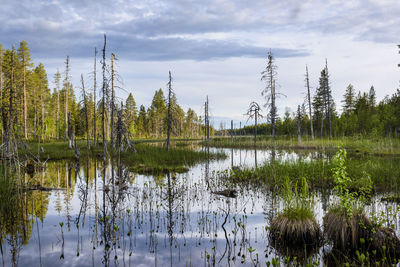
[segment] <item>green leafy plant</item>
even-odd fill
[[[363,172],[363,176],[359,179],[364,183],[360,186],[359,186],[357,191],[350,190],[353,188],[356,181],[349,176],[347,172],[346,162],[346,158],[347,154],[346,150],[340,147],[334,159],[334,167],[332,168],[333,176],[335,184],[334,188],[339,198],[340,206],[344,208],[346,212],[347,216],[351,218],[355,210],[360,208],[367,200],[372,190],[372,181],[369,175],[365,172]]]

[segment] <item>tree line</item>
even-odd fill
[[[246,126],[240,129],[234,129],[233,133],[237,135],[248,135],[257,133],[263,135],[271,134],[272,138],[276,135],[296,136],[301,135],[308,135],[312,137],[328,138],[346,136],[392,137],[397,137],[397,132],[400,126],[400,91],[398,88],[395,93],[390,96],[386,96],[383,100],[377,103],[375,87],[371,86],[366,92],[358,91],[350,83],[346,89],[343,98],[340,102],[342,107],[342,113],[337,111],[337,106],[332,96],[332,90],[330,84],[330,78],[327,59],[325,65],[320,72],[319,83],[312,95],[309,83],[308,67],[306,65],[305,81],[306,95],[304,103],[300,104],[295,112],[291,112],[288,108],[282,117],[278,117],[275,99],[280,95],[276,92],[277,84],[276,86],[277,67],[274,62],[274,57],[269,51],[266,69],[262,73],[262,80],[266,80],[266,86],[261,93],[264,97],[266,102],[265,106],[267,115],[267,122],[258,124],[256,129],[255,125]],[[230,133],[232,130],[222,131]]]
[[[71,63],[68,55],[62,70],[58,69],[55,75],[50,80],[42,63],[35,65],[31,57],[29,45],[25,41],[21,41],[18,48],[4,49],[0,43],[0,112],[1,122],[0,129],[4,141],[11,132],[20,139],[33,140],[44,142],[50,140],[71,140],[71,133],[76,137],[87,137],[91,140],[97,141],[101,139],[102,118],[103,108],[105,116],[105,138],[108,140],[116,138],[113,134],[117,124],[119,111],[130,137],[143,137],[162,138],[166,136],[168,128],[167,118],[168,106],[170,107],[170,116],[172,120],[170,131],[172,136],[187,137],[200,137],[204,135],[204,127],[201,119],[191,107],[185,112],[179,104],[175,94],[171,96],[170,103],[166,98],[162,89],[155,91],[151,104],[147,109],[143,104],[138,107],[131,92],[125,100],[117,98],[116,91],[122,89],[116,66],[117,57],[111,53],[110,61],[106,62],[105,56],[100,61],[100,65],[105,69],[98,70],[97,48],[94,52],[94,61],[93,68],[85,82],[83,74],[79,86],[72,84],[71,69]],[[99,71],[104,71],[103,76],[105,88],[99,88],[97,79]],[[100,97],[105,94],[104,98]]]

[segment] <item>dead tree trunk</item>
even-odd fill
[[[310,125],[310,129],[312,140],[314,140],[313,122],[312,117],[312,112],[311,97],[310,90],[309,79],[308,68],[306,65],[306,81],[307,93],[308,103],[309,111]]]
[[[11,58],[11,69],[10,84],[9,103],[8,112],[7,133],[7,153],[9,156],[12,151],[12,139],[13,133],[12,128],[13,108],[14,88],[14,78],[15,64],[14,60],[15,49],[13,45],[12,49]]]
[[[72,149],[72,135],[71,118],[71,114],[72,113],[68,112],[67,117],[67,127],[68,143],[68,148],[71,149]]]
[[[96,76],[97,71],[96,70],[96,62],[97,50],[95,47],[94,58],[94,93],[93,95],[94,99],[93,116],[93,133],[94,145],[96,148],[97,144],[97,140],[96,125],[96,89],[97,85]]]
[[[209,104],[208,95],[207,98],[207,131],[206,129],[207,133],[207,140],[209,140],[210,136],[210,132],[209,117]]]
[[[275,121],[276,115],[275,98],[275,81],[273,81],[273,85],[271,87],[271,115],[272,133],[272,137],[275,138]],[[272,77],[272,74],[271,75]]]
[[[168,85],[168,102],[167,121],[167,145],[166,143],[167,148],[167,152],[169,152],[170,144],[170,137],[172,118],[171,102],[172,94],[172,82],[171,71],[169,71],[169,81],[167,85]]]
[[[89,108],[87,104],[87,98],[84,85],[84,81],[83,74],[81,74],[82,91],[84,104],[85,115],[86,123],[86,128],[87,134],[86,132],[87,138],[87,146],[88,150],[90,150],[90,146],[89,131],[89,123],[88,112]]]
[[[246,114],[244,115],[247,115],[249,117],[248,120],[253,118],[253,116],[255,120],[254,131],[254,144],[256,147],[257,133],[257,129],[258,117],[264,117],[260,114],[260,110],[261,110],[257,102],[251,102],[248,110]]]
[[[44,104],[45,100],[44,97],[44,90],[41,90],[41,98],[40,96],[41,102],[41,112],[42,110],[41,119],[41,130],[42,140],[44,144],[45,138],[45,127],[44,123],[45,119],[44,117],[45,115],[44,108]]]
[[[76,136],[74,136],[74,147],[75,155],[76,159],[79,159],[80,157],[80,151],[77,145],[76,138]]]
[[[111,108],[111,128],[110,126],[111,134],[111,147],[114,148],[114,93],[114,83],[115,77],[114,66],[114,62],[115,56],[112,52],[111,57],[111,104],[110,102]]]
[[[27,103],[26,84],[26,64],[25,53],[23,53],[23,75],[23,118],[24,136],[26,140],[27,138],[27,127],[28,129],[27,120]]]
[[[57,95],[57,110],[56,119],[57,117],[56,124],[57,140],[59,140],[60,136],[60,125],[59,121],[60,107],[60,75],[58,69],[57,72],[56,77]]]
[[[124,126],[122,120],[123,103],[121,100],[121,108],[118,112],[117,110],[117,129],[116,136],[117,134],[116,143],[119,153],[121,151],[122,145],[122,138],[124,131]]]
[[[68,135],[68,107],[69,89],[69,56],[67,56],[66,62],[65,87],[66,90],[65,95],[65,131],[64,142],[65,142]],[[71,144],[69,141],[69,148],[71,148]]]
[[[105,60],[106,44],[106,35],[104,35],[104,40],[102,68],[103,77],[102,92],[102,131],[103,151],[103,157],[105,161],[107,150],[105,135],[105,112],[106,90],[106,86],[107,82],[106,77],[106,64]]]
[[[233,120],[231,120],[231,142],[233,142]]]
[[[205,111],[204,122],[204,139],[207,140],[207,100],[205,103],[205,109],[204,113]]]
[[[264,106],[270,108],[269,113],[269,117],[271,124],[271,136],[275,139],[276,125],[277,112],[276,103],[276,96],[282,94],[277,93],[276,88],[276,66],[274,63],[274,58],[271,51],[268,54],[268,61],[266,69],[262,73],[261,80],[266,80],[266,86],[261,93],[265,98],[267,102]]]
[[[325,86],[327,101],[327,108],[328,124],[329,138],[332,138],[332,133],[331,116],[332,118],[331,111],[331,92],[329,82],[329,76],[327,62],[327,58],[326,60],[326,64],[325,69],[326,75],[325,82]]]
[[[297,115],[298,125],[298,142],[301,142],[301,116],[300,109],[300,105],[298,105]]]
[[[256,147],[257,133],[257,124],[258,116],[258,112],[255,112],[255,129],[254,140],[254,144]]]

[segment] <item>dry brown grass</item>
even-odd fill
[[[317,245],[321,243],[322,233],[320,227],[315,218],[295,219],[289,218],[282,214],[274,218],[271,223],[270,228],[270,237],[273,242],[277,241],[282,244],[286,244],[292,246],[297,246],[304,247],[304,245]]]
[[[349,249],[356,250],[360,248],[361,244],[360,240],[368,240],[371,236],[372,223],[366,215],[361,211],[356,211],[350,219],[344,211],[330,211],[325,215],[323,219],[324,225],[324,231],[327,236],[329,240],[331,240],[336,248],[344,250]]]
[[[320,227],[315,218],[307,218],[297,219],[286,217],[284,213],[274,218],[271,223],[269,237],[271,246],[275,248],[276,251],[284,257],[289,256],[290,259],[296,259],[296,263],[301,263],[311,256],[318,252],[319,248],[322,244],[322,233]]]
[[[393,258],[400,258],[400,241],[393,230],[389,228],[375,225],[365,214],[362,210],[354,211],[350,219],[343,210],[334,210],[327,213],[323,218],[324,224],[324,231],[328,239],[333,242],[334,248],[343,252],[366,251],[375,251],[375,256],[383,256]]]

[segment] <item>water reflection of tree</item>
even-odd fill
[[[31,236],[34,224],[36,223],[38,238],[40,243],[39,220],[43,222],[47,212],[49,201],[49,193],[47,192],[24,190],[21,184],[25,184],[25,177],[23,176],[19,176],[10,169],[10,166],[0,166],[0,245],[3,262],[4,264],[4,256],[7,252],[11,254],[11,266],[17,266],[20,251],[23,246],[28,244]],[[6,241],[9,247],[9,251],[3,249],[4,242]],[[23,177],[23,182],[18,178]],[[40,252],[40,244],[39,246],[39,254]],[[7,250],[7,245],[5,247]]]
[[[174,186],[172,182],[171,181],[171,176],[169,172],[167,175],[167,182],[166,195],[165,199],[167,203],[166,210],[167,208],[167,226],[169,241],[170,262],[171,267],[173,266],[172,257],[172,247],[174,239],[173,236],[174,227],[173,216],[174,205],[175,193]]]
[[[98,220],[101,227],[101,239],[100,244],[104,244],[104,255],[102,261],[105,266],[110,266],[110,258],[111,252],[114,252],[114,259],[117,265],[118,257],[118,249],[120,246],[120,239],[123,232],[124,217],[126,210],[123,205],[127,196],[127,185],[129,181],[129,173],[119,165],[116,172],[112,159],[109,166],[106,162],[103,162],[102,170],[101,178],[103,183],[102,194],[102,206],[100,210],[101,215]]]
[[[221,257],[218,263],[219,263],[225,258],[225,254],[227,260],[228,266],[231,266],[231,259],[232,249],[232,245],[227,233],[225,226],[230,215],[230,203],[231,202],[227,201],[227,210],[223,210],[223,211],[225,214],[224,220],[221,226],[224,232],[225,242],[225,248],[224,252]],[[235,240],[236,238],[236,232],[234,232],[235,234]]]

